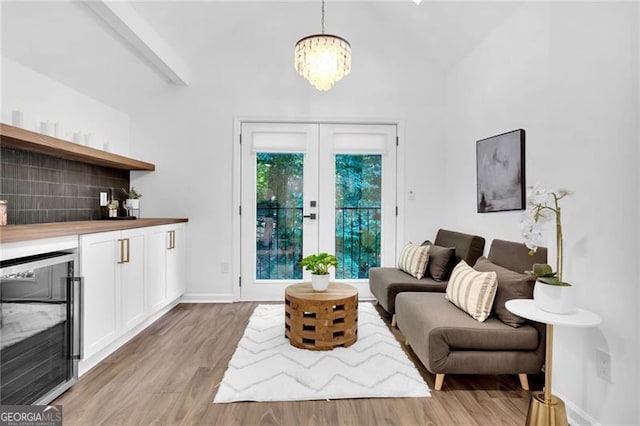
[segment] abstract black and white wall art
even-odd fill
[[[476,141],[477,169],[477,213],[516,210],[523,210],[525,206],[525,132],[522,128],[495,136]]]

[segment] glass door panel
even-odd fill
[[[302,223],[303,219],[303,172],[304,154],[268,153],[257,153],[256,170],[256,272],[255,276],[257,280],[285,279],[302,279],[302,269],[297,264],[302,257],[303,237]]]
[[[396,202],[396,125],[322,124],[320,128],[319,151],[320,170],[319,207],[319,252],[335,253],[338,260],[338,266],[333,274],[332,279],[348,283],[357,287],[361,299],[372,298],[368,283],[368,272],[371,267],[395,264]]]
[[[335,275],[337,279],[359,279],[368,278],[368,271],[370,267],[380,266],[381,242],[381,235],[382,155],[364,155],[336,154],[335,159],[335,250],[338,262]]]
[[[282,300],[286,286],[303,281],[306,275],[298,265],[300,258],[317,251],[318,243],[317,220],[306,217],[318,211],[310,205],[317,200],[318,176],[318,134],[317,125],[273,123],[242,123],[241,238],[241,274],[240,295],[243,300]]]

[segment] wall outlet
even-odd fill
[[[411,189],[409,189],[408,192],[408,200],[415,200],[415,190]]]
[[[107,206],[108,201],[107,198],[107,192],[100,192],[100,206]]]
[[[608,353],[600,349],[596,349],[595,359],[596,365],[597,376],[611,383],[611,355]]]

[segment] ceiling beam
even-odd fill
[[[127,2],[116,2],[100,0],[85,0],[84,3],[103,20],[120,36],[130,43],[136,52],[151,63],[156,69],[172,83],[178,85],[188,85],[189,69],[184,63],[159,35],[153,27]]]

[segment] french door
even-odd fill
[[[298,266],[299,260],[309,254],[324,252],[335,254],[339,264],[331,273],[331,279],[356,285],[362,298],[372,297],[368,287],[368,271],[370,267],[395,263],[396,232],[396,125],[368,125],[301,123],[261,123],[243,122],[241,126],[242,139],[241,180],[241,293],[241,299],[281,300],[286,285],[310,280],[310,275]]]

